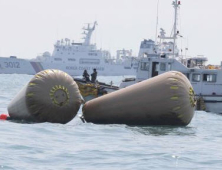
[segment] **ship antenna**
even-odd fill
[[[173,47],[173,57],[175,57],[175,46],[177,35],[177,9],[178,9],[180,5],[180,1],[176,0],[174,1],[173,2],[173,6],[175,10],[174,21],[174,27],[173,38],[174,42]]]
[[[93,27],[92,26],[91,28],[89,23],[87,28],[82,28],[88,32],[85,33],[86,35],[85,39],[84,37],[85,40],[83,44],[86,45],[90,45],[91,36],[93,31],[95,30],[95,26],[98,25],[96,21],[95,20]]]
[[[157,36],[158,22],[158,17],[159,11],[158,13],[159,9],[159,0],[158,0],[157,5],[157,12],[156,25],[156,29],[155,42],[157,45]]]

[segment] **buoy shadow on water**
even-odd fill
[[[143,135],[160,136],[174,135],[179,136],[177,135],[184,136],[195,136],[196,132],[196,128],[187,126],[180,126],[162,125],[155,126],[149,125],[151,126],[127,126],[126,128],[130,130],[135,133],[143,134]]]
[[[125,88],[98,98],[92,100],[85,103],[82,109],[84,119],[89,122],[100,124],[116,124],[139,125],[162,125],[185,126],[189,124],[193,117],[196,103],[192,86],[186,76],[179,72],[175,71],[171,71],[155,77],[130,86]]]

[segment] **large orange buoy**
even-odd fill
[[[64,72],[59,70],[45,70],[36,74],[31,80],[16,96],[10,103],[8,107],[8,112],[11,118],[11,119],[15,119],[38,122],[66,123],[73,119],[77,113],[79,109],[82,102],[82,97],[80,93],[77,85],[71,76]]]
[[[193,89],[189,81],[186,76],[179,72],[171,71],[133,85],[117,91],[98,98],[92,100],[85,103],[83,107],[83,116],[86,121],[101,124],[117,124],[140,125],[185,125],[189,124],[194,114],[195,102]]]

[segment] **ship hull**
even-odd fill
[[[199,96],[195,97],[197,98],[197,102],[199,98],[202,98],[203,102],[200,101],[199,106],[200,106],[198,110],[205,110],[207,112],[219,113],[220,115],[222,112],[222,95],[201,95],[203,96]]]
[[[33,75],[43,70],[48,69],[58,69],[63,71],[71,75],[72,76],[81,76],[84,70],[86,70],[90,73],[92,73],[94,68],[96,68],[99,76],[112,76],[131,75],[135,75],[136,73],[136,69],[132,67],[132,68],[127,67],[126,69],[123,65],[117,64],[111,64],[109,63],[102,65],[73,64],[60,62],[55,63],[49,62],[40,62],[23,59],[13,58],[6,58],[2,57],[1,59],[0,57],[0,74],[24,74]]]

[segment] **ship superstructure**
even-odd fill
[[[4,57],[0,57],[0,73],[10,74],[14,73],[21,74],[35,74],[40,71],[46,69],[59,69],[64,71],[73,76],[83,75],[82,74],[85,69],[90,73],[95,67],[97,70],[99,75],[107,75],[111,76],[122,75],[135,75],[138,65],[136,58],[132,56],[132,51],[123,49],[124,50],[117,50],[117,58],[111,57],[110,51],[99,49],[98,50],[96,44],[91,44],[90,40],[93,32],[96,28],[97,22],[94,22],[94,24],[87,24],[87,26],[83,28],[84,41],[80,43],[74,42],[67,38],[59,40],[55,43],[53,51],[51,55],[49,52],[44,52],[42,55],[30,60],[22,59],[12,56],[8,58]]]

